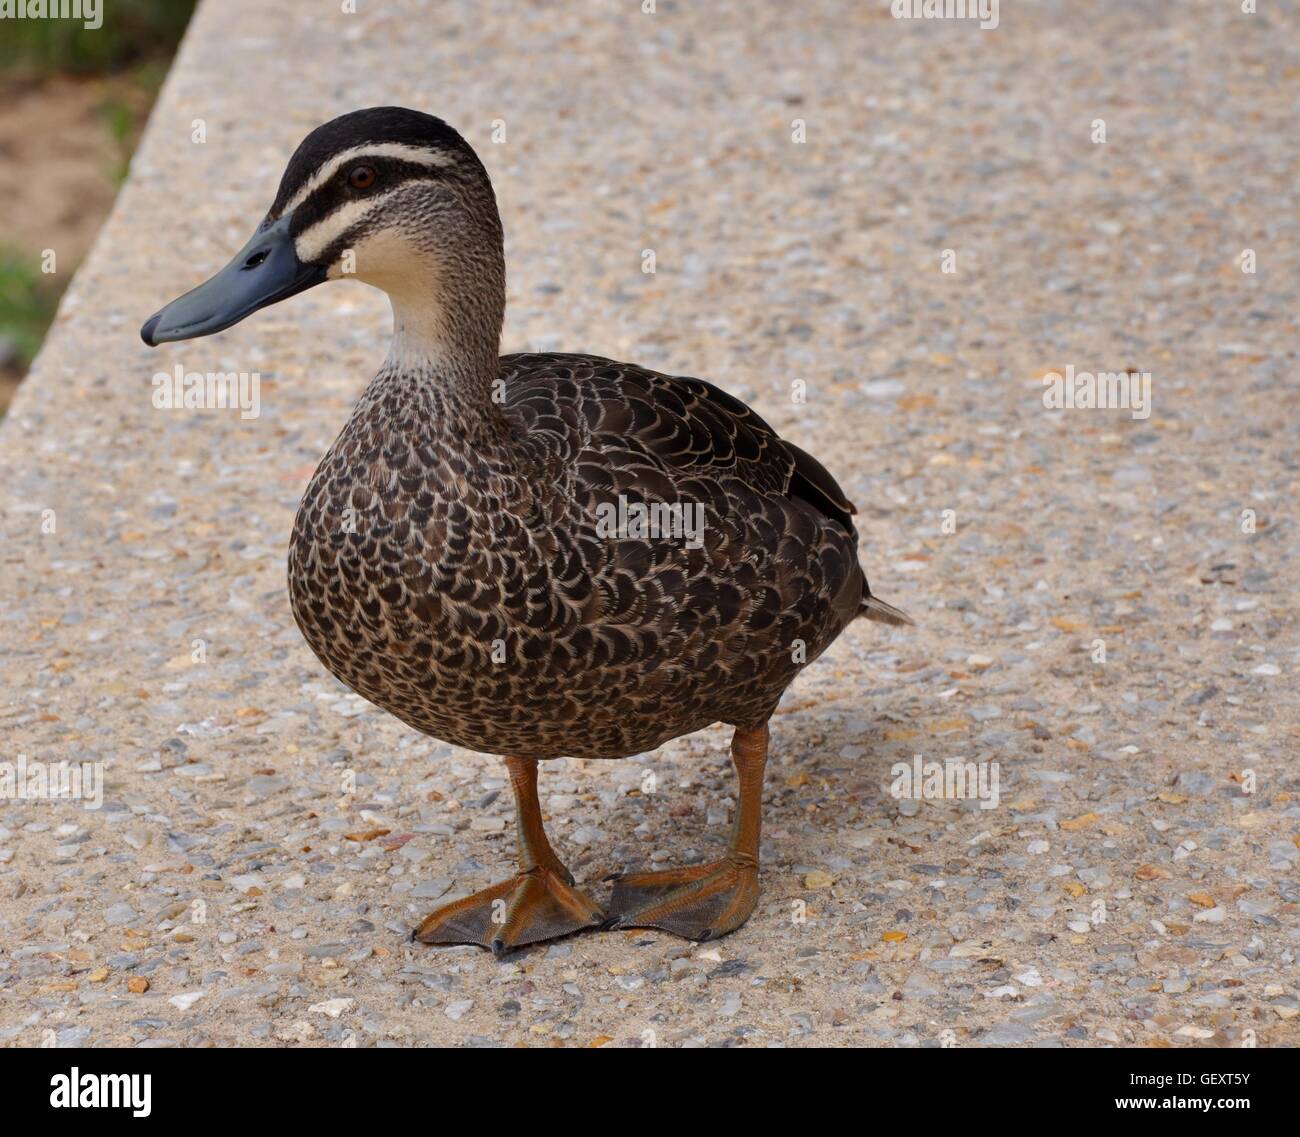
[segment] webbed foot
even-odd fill
[[[718,861],[688,868],[622,875],[616,879],[610,906],[610,918],[605,926],[609,929],[640,927],[656,928],[691,940],[700,941],[722,937],[739,928],[754,910],[759,895],[758,866],[742,858],[728,857]]]
[[[599,907],[572,884],[572,876],[558,864],[555,868],[536,867],[462,899],[443,906],[428,915],[412,934],[413,939],[426,944],[477,944],[501,955],[528,944],[556,938],[587,928],[601,925],[606,917]]]

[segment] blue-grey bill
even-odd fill
[[[326,269],[299,261],[289,229],[290,216],[286,215],[270,226],[259,230],[231,262],[210,279],[167,305],[145,322],[141,329],[141,338],[149,346],[206,336],[229,328],[257,310],[296,294],[326,280]]]

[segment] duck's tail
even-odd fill
[[[903,611],[875,597],[868,594],[862,601],[858,614],[873,621],[895,626],[915,626],[915,621]]]

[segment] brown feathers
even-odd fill
[[[895,626],[914,626],[915,621],[903,611],[873,596],[868,595],[862,602],[861,614],[869,620]]]
[[[433,372],[386,369],[373,382],[312,480],[295,523],[288,572],[293,610],[305,637],[328,669],[359,693],[421,731],[474,750],[537,757],[617,758],[641,752],[718,720],[749,727],[766,721],[789,682],[859,614],[899,624],[907,617],[870,596],[857,561],[851,504],[819,462],[782,440],[741,401],[698,379],[663,375],[601,358],[575,355],[503,356],[499,374],[504,398],[472,442],[450,424],[447,389]]]

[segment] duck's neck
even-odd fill
[[[394,318],[394,334],[388,357],[377,379],[389,393],[397,393],[417,409],[431,432],[472,446],[500,436],[505,424],[499,400],[499,347],[504,314],[505,292],[503,260],[498,243],[492,255],[467,264],[459,258],[443,258],[440,263],[388,287]]]

